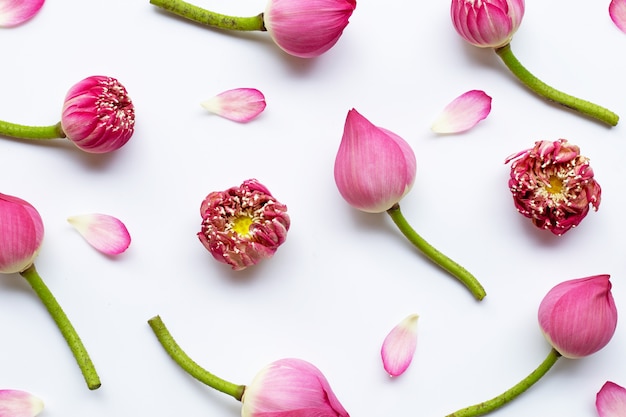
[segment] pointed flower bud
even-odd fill
[[[0,273],[9,274],[23,271],[32,265],[39,252],[44,236],[44,228],[42,219],[37,210],[29,203],[19,198],[0,193]]]
[[[412,361],[417,345],[417,328],[418,314],[411,314],[404,319],[390,331],[384,340],[381,350],[381,355],[384,368],[390,376],[398,376],[405,372]]]
[[[12,27],[17,26],[31,19],[37,14],[44,4],[44,0],[0,0],[0,27]]]
[[[290,223],[286,205],[279,202],[272,196],[267,188],[255,179],[251,179],[243,182],[241,186],[231,188],[225,191],[210,193],[204,200],[201,205],[202,226],[198,236],[201,242],[218,261],[228,264],[235,270],[241,270],[258,263],[263,259],[272,257],[278,248],[286,239]]]
[[[611,381],[607,381],[596,395],[596,407],[599,417],[621,417],[626,416],[626,389],[623,387]]]
[[[510,177],[508,184],[517,210],[526,217],[530,218],[535,226],[550,231],[556,235],[561,235],[579,224],[588,214],[590,206],[597,210],[601,200],[601,188],[594,178],[594,172],[589,163],[589,159],[581,155],[579,147],[570,143],[563,138],[553,142],[547,141],[537,141],[534,147],[509,156],[504,163],[512,162]]]
[[[3,389],[5,390],[0,390],[0,417],[33,417],[39,414],[44,409],[44,404],[42,400],[27,392],[18,390]]]
[[[468,42],[476,46],[497,48],[508,44],[520,25],[524,14],[525,8],[524,0],[452,0],[451,7],[451,18],[456,31]]]
[[[67,220],[83,237],[89,244],[102,253],[109,255],[117,255],[122,253],[129,247],[131,240],[130,234],[123,222],[113,216],[97,213],[87,214],[71,216]]]
[[[241,123],[245,123],[253,119],[257,116],[265,109],[266,105],[265,97],[259,90],[252,88],[239,88],[225,91],[201,103],[201,106],[207,110],[222,117]]]
[[[590,355],[602,349],[612,338],[617,324],[617,311],[611,291],[611,284],[609,280],[610,275],[598,275],[589,277],[571,280],[560,283],[550,290],[541,302],[538,313],[539,325],[550,344],[564,357],[575,359]]]
[[[611,19],[618,29],[626,33],[626,0],[612,0],[609,5],[609,14]]]
[[[488,116],[491,110],[491,106],[492,98],[483,91],[479,90],[471,90],[456,98],[446,106],[432,125],[431,129],[436,133],[446,134],[451,133],[458,133],[469,130],[482,120]]]

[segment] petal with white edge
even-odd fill
[[[211,112],[228,119],[238,122],[244,123],[249,121],[256,117],[265,109],[266,105],[265,97],[259,90],[252,88],[239,88],[225,91],[201,103],[202,107]]]
[[[621,417],[626,416],[626,389],[623,387],[611,381],[607,381],[596,395],[596,407],[599,417]]]
[[[110,215],[94,213],[96,214],[87,214],[72,216],[67,219],[70,224],[80,233],[89,244],[99,251],[108,255],[116,255],[122,253],[129,247],[131,240],[130,235],[125,225],[118,219]]]
[[[411,314],[404,319],[390,331],[384,340],[381,350],[381,355],[384,369],[391,376],[398,376],[405,372],[412,360],[417,346],[417,326],[418,314]]]
[[[609,14],[611,19],[614,23],[621,31],[626,33],[626,0],[612,0],[609,5]]]
[[[44,0],[0,0],[0,27],[13,27],[22,24],[36,15],[42,7],[44,3]]]
[[[0,416],[15,417],[33,417],[39,414],[43,410],[44,405],[42,400],[25,391],[5,389],[6,390],[0,390]]]
[[[479,122],[487,117],[491,110],[491,106],[492,98],[483,91],[479,90],[471,90],[456,98],[448,104],[436,119],[430,128],[436,133],[446,134],[451,133],[458,133],[469,130]]]

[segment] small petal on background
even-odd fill
[[[223,92],[201,103],[202,107],[211,112],[228,119],[235,121],[244,123],[249,121],[256,117],[265,109],[266,105],[265,97],[259,90],[251,88],[238,88]]]
[[[626,0],[612,0],[609,6],[609,13],[610,17],[614,23],[621,31],[626,33]]]
[[[6,389],[7,390],[0,390],[0,416],[5,417],[33,417],[39,414],[43,410],[44,406],[43,401],[27,392],[23,391]]]
[[[130,235],[125,225],[118,219],[112,216],[104,214],[85,214],[81,215],[72,216],[67,219],[70,224],[76,228],[89,244],[99,251],[108,255],[116,255],[122,253],[129,247],[131,240]]]
[[[491,110],[491,106],[492,98],[483,91],[479,90],[471,90],[454,99],[452,102],[447,105],[432,125],[431,128],[435,133],[459,133],[470,129],[488,116]]]
[[[411,314],[404,319],[396,326],[391,331],[386,337],[381,348],[381,353],[384,369],[388,372],[390,376],[398,376],[405,372],[412,360],[417,346],[417,326],[418,314]]]
[[[596,407],[599,417],[621,417],[626,416],[626,390],[625,388],[610,381],[607,381],[596,395]]]
[[[35,16],[43,6],[45,0],[0,0],[0,27],[13,27],[21,24]]]

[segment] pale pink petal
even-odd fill
[[[125,225],[118,219],[112,216],[104,214],[86,214],[69,217],[67,220],[70,224],[75,227],[88,243],[99,251],[109,255],[116,255],[122,253],[129,247],[131,240],[130,235]]]
[[[0,27],[11,27],[16,26],[34,17],[42,7],[44,3],[44,0],[0,0]]]
[[[228,119],[235,121],[244,123],[249,121],[256,117],[265,109],[266,105],[265,97],[259,90],[251,88],[238,88],[223,92],[201,103],[202,107],[211,112]]]
[[[471,90],[458,97],[448,104],[432,125],[431,128],[434,132],[443,134],[463,132],[472,128],[479,122],[487,117],[491,110],[491,106],[492,98],[483,91],[479,90]]]
[[[626,390],[625,388],[610,381],[607,381],[596,395],[596,407],[599,417],[622,417],[626,416]]]
[[[396,325],[386,337],[381,348],[381,355],[384,368],[391,376],[398,376],[405,372],[412,360],[417,346],[417,326],[418,314],[411,314],[404,319],[397,325]]]
[[[33,417],[39,414],[43,410],[44,406],[43,401],[27,392],[18,390],[8,390],[0,390],[0,417]]]
[[[626,0],[612,0],[609,6],[609,13],[610,17],[614,23],[621,31],[626,33]]]

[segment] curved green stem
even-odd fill
[[[20,273],[28,282],[39,297],[54,320],[70,348],[83,375],[89,389],[94,390],[100,387],[101,383],[98,375],[89,355],[80,338],[65,313],[36,270],[34,264]]]
[[[546,374],[549,369],[553,366],[561,355],[553,348],[552,348],[545,360],[529,375],[513,387],[501,394],[487,401],[464,408],[445,417],[473,417],[486,414],[499,408],[517,397],[528,389],[542,377]]]
[[[473,275],[464,268],[446,256],[431,245],[418,234],[408,223],[401,212],[399,204],[394,204],[387,212],[403,234],[413,244],[426,256],[432,261],[451,274],[464,284],[467,287],[477,300],[481,300],[485,297],[486,293],[483,287]]]
[[[48,126],[29,126],[11,123],[4,121],[0,121],[0,136],[5,136],[23,139],[30,139],[39,140],[50,139],[65,138],[66,136],[61,127],[61,123],[60,122],[54,125]]]
[[[245,389],[245,385],[238,385],[219,378],[201,367],[188,356],[180,347],[174,339],[159,316],[158,315],[148,320],[148,322],[160,343],[172,359],[188,373],[188,374],[212,388],[229,395],[240,401],[243,395]]]
[[[509,44],[495,49],[495,51],[509,69],[520,81],[537,94],[547,99],[561,104],[564,106],[601,121],[611,126],[616,126],[619,120],[619,116],[613,112],[603,107],[585,100],[569,95],[554,88],[541,81],[527,70],[517,59],[514,55]]]
[[[239,17],[229,16],[213,12],[207,10],[180,0],[150,0],[150,3],[165,10],[195,22],[217,28],[229,30],[248,31],[265,31],[262,13],[256,16],[250,17]]]

